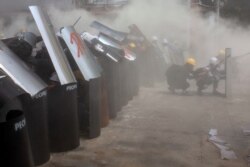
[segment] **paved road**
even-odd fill
[[[246,97],[229,99],[219,97],[207,96],[186,96],[174,95],[167,93],[165,85],[159,85],[154,88],[142,88],[139,95],[132,100],[118,115],[116,119],[111,121],[109,126],[103,129],[101,137],[93,140],[81,140],[81,146],[77,149],[67,153],[53,154],[50,162],[43,167],[100,167],[104,166],[111,167],[243,167],[247,166],[247,160],[249,141],[250,137],[242,135],[242,127],[250,127],[250,104]],[[214,128],[218,129],[219,136],[230,144],[238,157],[238,160],[221,160],[219,150],[207,141],[208,132],[210,128]]]

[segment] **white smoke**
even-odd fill
[[[33,32],[37,34],[38,34],[38,31],[36,26],[33,20],[31,15],[28,13],[16,13],[0,18],[0,34],[1,38],[9,38],[14,36],[19,32],[26,31]]]
[[[215,22],[215,16],[214,12],[206,16],[206,18],[202,17],[197,10],[189,10],[187,2],[176,0],[175,1],[171,0],[131,0],[130,4],[116,11],[101,12],[97,15],[82,9],[69,10],[63,11],[54,7],[48,8],[48,12],[56,31],[62,26],[71,25],[81,16],[82,18],[75,27],[78,32],[89,31],[93,33],[95,30],[89,27],[90,23],[95,20],[99,21],[114,29],[127,32],[129,24],[136,24],[146,35],[151,40],[151,36],[158,36],[160,41],[164,38],[182,48],[185,52],[187,56],[192,55],[198,60],[198,66],[204,66],[208,61],[209,57],[216,55],[221,48],[232,48],[234,56],[240,55],[250,51],[248,44],[250,41],[248,28],[242,27],[233,20],[226,20],[220,19],[219,22]],[[10,36],[23,29],[33,31],[37,31],[34,27],[34,25],[27,21],[28,14],[24,14],[16,17],[11,17],[11,24],[5,26],[3,20],[0,23],[1,32],[5,34],[5,36]],[[193,47],[189,50],[189,44]]]
[[[224,20],[220,18],[219,22],[216,21],[216,13],[211,13],[204,17],[200,15],[198,10],[190,9],[188,8],[188,4],[179,1],[167,0],[156,0],[152,1],[148,0],[134,0],[127,6],[120,10],[108,15],[107,14],[101,15],[94,15],[84,10],[62,11],[50,8],[49,12],[56,27],[58,28],[64,25],[68,25],[73,24],[76,19],[81,15],[82,19],[76,27],[79,32],[86,31],[95,31],[88,26],[92,21],[97,20],[116,30],[128,32],[128,26],[131,24],[136,24],[146,35],[150,41],[152,36],[158,36],[159,40],[166,38],[171,42],[178,45],[187,53],[186,56],[193,55],[197,60],[199,66],[207,65],[206,64],[211,56],[216,56],[219,50],[225,48],[232,48],[234,56],[240,55],[249,52],[248,43],[250,42],[248,28],[242,27],[233,20]],[[193,47],[189,50],[189,43]]]

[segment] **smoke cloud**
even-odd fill
[[[47,6],[51,6],[47,10],[56,30],[63,26],[71,25],[81,16],[82,18],[76,26],[77,32],[89,31],[95,34],[95,30],[89,27],[90,23],[95,20],[99,21],[114,29],[127,32],[129,24],[137,24],[150,40],[152,36],[158,36],[159,40],[166,38],[172,43],[176,45],[184,51],[186,57],[192,55],[198,60],[198,66],[203,66],[207,64],[210,57],[212,56],[216,56],[219,50],[223,48],[232,48],[234,57],[240,55],[250,52],[248,45],[250,42],[249,38],[250,34],[249,27],[244,27],[238,24],[238,22],[234,20],[225,20],[220,18],[219,22],[216,22],[216,17],[214,13],[207,14],[206,17],[200,15],[198,10],[190,10],[186,1],[182,0],[131,0],[128,5],[116,11],[109,11],[108,14],[101,14],[97,15],[82,9],[66,10],[61,10],[48,4]],[[30,14],[28,13],[16,16],[9,16],[6,20],[0,19],[0,27],[3,34],[8,37],[23,29],[37,32],[35,25],[30,19]]]
[[[182,48],[187,57],[193,55],[197,60],[199,66],[205,66],[211,56],[216,56],[219,50],[225,48],[232,48],[233,52],[233,56],[237,56],[246,53],[250,52],[248,45],[250,41],[248,28],[239,25],[237,21],[233,20],[225,20],[221,18],[217,22],[215,13],[206,14],[206,17],[200,15],[198,10],[189,10],[187,2],[183,1],[161,0],[156,0],[152,1],[148,0],[134,0],[127,6],[118,11],[113,11],[106,15],[94,15],[84,10],[62,11],[50,7],[49,12],[54,24],[57,29],[65,25],[72,25],[79,16],[83,17],[76,27],[79,32],[85,31],[96,32],[88,26],[93,20],[97,20],[105,24],[114,29],[122,31],[128,32],[128,26],[131,24],[137,24],[150,40],[152,36],[157,36],[161,40],[164,38],[181,48]]]
[[[207,65],[210,57],[217,55],[219,50],[225,48],[232,48],[232,56],[236,57],[250,52],[249,44],[250,42],[250,34],[249,27],[242,27],[237,20],[226,20],[221,18],[217,21],[215,13],[209,13],[204,16],[200,14],[199,7],[193,8],[190,10],[186,0],[130,0],[130,4],[118,10],[114,10],[106,12],[98,11],[98,14],[81,9],[72,9],[72,6],[66,10],[59,9],[59,8],[52,5],[47,1],[47,8],[43,8],[48,12],[54,26],[56,32],[63,26],[72,25],[81,15],[81,19],[75,27],[78,32],[88,31],[91,33],[97,33],[94,29],[89,26],[92,21],[96,20],[114,29],[127,32],[129,24],[136,24],[148,38],[150,40],[152,40],[152,36],[157,36],[160,44],[163,38],[165,38],[172,44],[181,49],[186,57],[192,56],[196,58],[197,62],[197,67],[201,67]],[[0,19],[0,37],[12,37],[18,32],[25,30],[39,34],[39,33],[28,9],[26,12],[20,13],[5,13]],[[233,89],[237,92],[245,93],[249,91],[248,85],[250,84],[249,75],[249,71],[248,63],[250,58],[250,54],[241,58],[234,58],[232,67],[234,80]],[[8,7],[5,8],[6,12]],[[3,7],[2,2],[1,7]]]
[[[36,26],[31,15],[28,13],[24,13],[22,12],[17,14],[18,13],[11,14],[2,18],[0,18],[0,36],[5,38],[9,38],[15,36],[18,32],[27,31],[33,32],[37,34],[38,34],[38,31]]]

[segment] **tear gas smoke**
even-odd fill
[[[223,48],[232,48],[233,56],[241,55],[250,52],[249,46],[250,40],[250,34],[249,27],[242,27],[237,20],[225,20],[221,18],[217,21],[215,13],[210,13],[203,17],[198,10],[190,9],[189,10],[187,2],[180,0],[131,0],[129,4],[123,8],[116,11],[110,11],[109,14],[101,15],[96,15],[83,9],[65,10],[64,11],[56,8],[49,5],[48,12],[56,30],[63,26],[71,25],[75,22],[77,18],[81,16],[82,18],[75,27],[78,32],[88,31],[95,34],[95,30],[89,27],[90,23],[95,20],[99,21],[114,29],[122,31],[128,32],[128,26],[135,23],[146,35],[150,41],[152,36],[157,36],[161,43],[163,38],[167,38],[170,43],[182,49],[186,57],[193,55],[197,60],[197,67],[208,65],[209,57],[217,55],[219,50]],[[0,25],[2,32],[7,36],[15,33],[24,27],[28,30],[35,30],[33,24],[29,24],[27,21],[28,13],[17,17],[8,17],[11,19],[4,22],[1,18]],[[242,71],[249,71],[247,67],[240,67]],[[242,66],[239,62],[237,66]],[[249,59],[250,56],[243,59]]]
[[[25,31],[29,31],[31,32],[38,33],[38,31],[34,22],[31,15],[26,13],[15,13],[4,17],[0,18],[0,29],[1,29],[0,33],[0,37],[3,38],[3,37],[6,38],[15,36],[18,32]]]
[[[50,8],[49,12],[54,24],[57,29],[65,25],[73,24],[76,19],[80,16],[82,16],[82,20],[76,25],[76,29],[80,32],[85,31],[96,32],[88,26],[93,20],[97,20],[105,24],[114,29],[122,31],[128,32],[128,26],[131,24],[137,24],[150,40],[153,35],[158,36],[159,40],[166,38],[172,43],[183,49],[186,57],[192,55],[198,60],[198,66],[205,66],[211,56],[216,56],[219,50],[223,48],[232,48],[233,52],[233,56],[237,56],[246,53],[250,52],[248,45],[250,41],[249,37],[250,33],[246,27],[242,27],[234,20],[225,20],[221,19],[217,23],[215,13],[210,13],[205,17],[201,16],[197,10],[190,11],[187,4],[180,1],[164,0],[147,1],[143,0],[135,0],[130,2],[130,4],[116,13],[116,18],[113,14],[109,14],[113,17],[98,15],[94,15],[86,11],[77,9],[72,11],[65,11],[57,10],[54,8]],[[192,49],[188,50],[189,43]]]
[[[235,21],[220,19],[219,23],[214,21],[216,16],[212,13],[205,18],[200,16],[197,11],[190,11],[187,4],[180,1],[164,0],[147,1],[143,0],[134,0],[128,5],[116,13],[116,17],[109,17],[98,15],[94,15],[84,10],[79,9],[62,11],[51,6],[48,10],[55,27],[57,30],[61,27],[67,25],[72,25],[79,16],[83,16],[80,22],[76,25],[76,29],[80,32],[85,31],[94,31],[88,26],[93,20],[97,20],[115,29],[123,31],[128,31],[127,27],[131,24],[137,24],[147,36],[149,38],[154,35],[158,36],[161,39],[166,38],[171,42],[177,44],[186,51],[189,38],[192,46],[192,50],[185,56],[193,55],[197,58],[199,63],[203,65],[207,62],[209,57],[216,55],[219,49],[229,47],[233,49],[235,55],[240,55],[250,51],[247,46],[250,41],[249,37],[250,33],[247,28],[240,27],[240,25],[236,25]],[[22,29],[35,31],[33,24],[26,19],[30,17],[28,14],[22,14],[18,16],[9,16],[6,21],[1,20],[0,25],[3,33],[7,36],[14,32],[20,31]],[[190,38],[188,37],[190,32]]]

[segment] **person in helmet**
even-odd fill
[[[187,79],[191,79],[192,77],[193,70],[195,65],[196,65],[196,60],[192,58],[188,58],[185,64],[184,65],[180,65],[174,64],[169,67],[166,72],[166,74],[167,82],[169,86],[169,90],[173,93],[175,93],[176,90],[182,90],[184,94],[185,93],[187,92],[187,87],[188,89],[190,85],[187,80]]]
[[[215,57],[211,57],[209,61],[209,65],[208,65],[205,67],[198,68],[194,73],[194,77],[196,80],[196,84],[198,88],[198,94],[201,95],[202,95],[202,91],[210,85],[212,84],[213,86],[213,92],[211,92],[215,95],[223,95],[216,89],[218,89],[219,81],[224,78],[225,78],[225,73],[223,68],[222,70],[222,65],[224,61],[223,61],[216,56],[217,57],[213,56]]]
[[[216,89],[218,89],[218,85],[220,80],[223,79],[225,79],[225,70],[223,65],[225,61],[225,55],[223,58],[221,54],[219,58],[219,56],[213,57],[211,57],[209,63],[208,67],[213,80],[213,94],[218,95],[223,95]]]
[[[198,95],[202,95],[203,93],[202,91],[212,84],[213,83],[213,79],[211,74],[210,71],[209,67],[205,66],[207,67],[201,67],[196,69],[193,74],[194,75],[194,79],[196,80],[197,91]]]
[[[198,94],[201,95],[203,94],[202,91],[211,85],[213,85],[213,94],[218,95],[222,95],[222,93],[218,92],[218,88],[219,82],[221,79],[225,79],[225,72],[224,65],[223,65],[225,61],[225,54],[224,50],[220,50],[217,56],[211,57],[207,66],[196,69],[193,74],[196,81],[197,89]]]
[[[209,61],[209,65],[206,65],[208,66],[198,68],[193,72],[194,78],[196,81],[197,91],[198,95],[202,95],[203,93],[202,91],[208,87],[209,85],[214,84],[213,92],[215,93],[217,89],[218,85],[217,78],[217,66],[219,61],[218,61],[217,57],[211,57]]]

